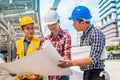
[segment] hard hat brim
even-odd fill
[[[80,18],[78,19],[83,19],[85,21],[90,21],[91,19],[92,18],[88,19]],[[76,20],[76,18],[70,17],[67,19],[72,20]]]
[[[77,20],[75,18],[71,17],[67,18],[70,20]]]
[[[48,26],[49,25],[56,23],[59,19],[55,20],[57,21],[46,23],[44,21],[44,25]]]

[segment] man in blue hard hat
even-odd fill
[[[90,57],[86,57],[82,59],[70,60],[64,60],[60,62],[64,62],[60,64],[58,64],[59,67],[64,68],[70,67],[73,66],[80,66],[81,70],[84,71],[83,76],[83,80],[105,80],[105,76],[104,75],[100,75],[101,72],[104,71],[104,65],[105,67],[104,62],[105,60],[103,56],[105,53],[104,54],[105,46],[105,37],[103,33],[101,31],[94,27],[94,25],[90,24],[90,21],[92,17],[90,12],[88,8],[84,6],[79,6],[75,7],[72,13],[71,17],[69,17],[69,20],[73,20],[73,25],[77,32],[82,31],[83,31],[83,35],[81,36],[80,45],[81,46],[91,46],[91,50],[89,56]]]

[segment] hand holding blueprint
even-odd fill
[[[7,70],[8,72],[18,74],[35,74],[50,75],[71,75],[72,73],[70,69],[68,68],[63,69],[58,67],[57,64],[58,66],[59,60],[63,59],[61,57],[53,46],[50,42],[51,41],[47,41],[43,43],[43,46],[44,44],[43,49],[39,50],[36,52],[30,55],[24,57],[24,58],[11,62],[6,63],[2,63],[1,62],[0,67]]]

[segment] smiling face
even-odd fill
[[[34,24],[28,24],[23,27],[23,31],[24,33],[26,38],[28,39],[32,39],[32,38],[34,34]]]

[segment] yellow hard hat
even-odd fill
[[[20,28],[21,28],[25,25],[33,23],[34,25],[34,21],[31,17],[27,16],[25,16],[21,19],[20,24]]]

